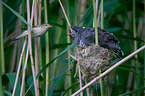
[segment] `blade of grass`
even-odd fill
[[[141,92],[141,91],[145,90],[145,87],[141,88],[136,89],[138,90],[131,91],[127,93],[119,95],[120,96],[126,96],[130,94],[137,93]]]
[[[47,67],[48,67],[60,56],[66,52],[71,48],[75,46],[74,42],[73,44],[72,44],[68,47],[65,49],[54,58],[53,59],[49,61],[49,63],[44,66],[43,67],[39,72],[36,77],[36,79],[40,77],[39,76],[43,73],[41,72],[45,72]],[[32,83],[31,85],[28,89],[25,94],[26,95],[28,91],[29,91],[32,86]]]
[[[80,84],[78,83],[76,83],[74,84],[68,88],[63,92],[61,96],[65,96],[65,95],[68,91],[73,89],[74,88]]]
[[[131,72],[135,74],[141,78],[145,80],[145,77],[144,77],[135,71],[127,68],[121,67],[117,67],[120,69],[125,70]]]
[[[78,24],[78,25],[82,22],[90,15],[93,10],[93,5],[90,5],[89,9],[88,7],[84,14],[82,18],[80,20]]]
[[[66,52],[71,48],[75,46],[74,42],[73,44],[72,44],[68,47],[65,49],[54,58],[52,60],[51,59],[49,63],[44,66],[43,67],[39,72],[36,77],[37,78],[41,75],[42,71],[43,73],[47,67],[51,65],[54,61],[55,60],[60,56]]]
[[[3,2],[0,0],[0,2],[10,10],[11,10],[12,14],[13,13],[26,24],[32,28],[28,22],[17,12],[11,8]]]
[[[60,80],[63,75],[68,68],[68,66],[66,66],[59,75],[54,81],[54,82],[51,88],[50,89],[49,96],[51,96],[51,95],[53,92],[55,87]],[[71,77],[70,75],[69,77]]]

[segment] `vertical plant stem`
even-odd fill
[[[97,18],[96,11],[96,5],[95,7],[96,3],[95,5],[95,0],[92,0],[93,4],[93,10],[94,16],[95,28],[95,42],[97,46],[98,44],[98,32],[97,25],[97,21],[96,16]]]
[[[135,39],[137,37],[136,26],[136,0],[133,0],[133,35]],[[136,60],[135,61],[135,68],[137,73],[139,73],[138,64],[137,57],[138,59],[137,53],[135,56]],[[139,78],[136,74],[136,86],[138,90],[139,87]],[[137,50],[137,42],[138,41],[134,40],[134,50]],[[139,92],[137,92],[137,96],[139,96]]]
[[[145,48],[144,50],[144,79],[145,77]],[[144,81],[144,88],[145,86],[145,79]],[[144,92],[145,94],[145,89]]]
[[[144,79],[145,77],[145,49],[144,51]],[[144,1],[144,19],[145,17],[145,0]],[[144,88],[145,86],[145,79],[144,81]],[[144,36],[144,40],[145,42],[145,38]],[[144,92],[145,94],[145,89]],[[145,22],[143,23],[145,24]],[[144,27],[144,29],[145,29],[145,28]],[[145,34],[145,33],[144,32],[144,34]],[[145,43],[144,44],[145,46]],[[144,25],[144,26],[145,26],[145,25]]]
[[[97,12],[98,11],[98,0],[96,0],[95,5],[96,6],[96,16],[97,16],[97,14],[98,12]],[[93,27],[95,26],[95,21],[93,20]],[[97,21],[97,24],[99,23],[99,21]],[[98,18],[99,18],[99,15],[98,15]],[[97,19],[97,20],[99,20]],[[97,17],[96,17],[97,18]]]
[[[67,0],[66,2],[67,8],[67,10],[68,22],[70,17],[69,4],[69,0]],[[72,59],[68,58],[68,69],[69,69],[68,74],[71,74],[71,60]],[[68,79],[68,86],[66,87],[70,87],[72,84],[71,76],[69,76]],[[70,43],[70,36],[67,36],[67,43]],[[68,50],[67,55],[67,57],[69,57],[69,55],[71,52],[71,50]],[[67,34],[69,34],[69,29],[67,26]],[[71,89],[69,92],[69,96],[71,95],[72,91]],[[68,26],[68,24],[66,25]]]
[[[46,65],[49,61],[49,38],[48,31],[45,35],[45,41],[46,45],[45,43],[46,49]],[[45,96],[48,96],[49,94],[49,76],[50,78],[49,73],[49,67],[47,67],[46,72],[46,81],[45,85],[46,83],[45,90]],[[47,11],[48,13],[47,6],[47,2],[48,1],[44,0],[44,9],[45,13],[44,11],[45,15],[44,18],[45,16],[45,23],[48,23],[48,15]]]
[[[12,96],[15,96],[15,93],[17,84],[20,71],[21,65],[23,54],[25,50],[26,44],[27,39],[26,39],[23,46],[22,52],[20,56],[18,68],[16,77],[14,86]]]
[[[38,57],[39,61],[39,69],[43,68],[42,67],[42,51],[41,42],[41,38],[39,36],[38,41],[38,47],[39,51],[38,55],[39,53],[39,59]],[[41,8],[42,10],[41,5],[42,7],[41,3],[42,5],[42,0],[39,0],[39,8],[37,9],[39,9],[38,22],[39,27],[41,24]],[[44,94],[45,93],[44,88],[44,83],[40,81],[39,83],[40,85],[39,84],[40,88],[44,91],[42,93]],[[43,77],[43,74],[42,75]]]
[[[37,90],[37,86],[36,77],[35,71],[33,58],[32,54],[32,50],[31,37],[31,32],[32,28],[31,30],[29,25],[28,28],[28,46],[30,54],[31,64],[33,76],[34,86],[35,91],[35,95],[38,96],[38,91],[40,90]],[[33,18],[33,14],[34,4],[34,0],[33,1],[32,8],[31,19],[31,23],[30,20],[30,7],[29,0],[27,0],[27,20],[30,25],[30,22],[32,27]]]
[[[39,68],[39,53],[40,49],[41,48],[37,47],[41,45],[38,45],[38,40],[41,40],[37,38],[35,38],[35,45],[34,43],[35,47],[35,66],[36,74],[38,74]],[[34,25],[37,26],[37,0],[34,0]],[[37,90],[39,90],[39,78],[37,80]],[[38,96],[39,96],[39,91],[38,92]]]
[[[103,78],[100,78],[100,86],[101,92],[101,96],[105,96],[104,93],[104,89],[103,82]],[[99,73],[101,74],[101,69],[99,69]]]
[[[101,28],[104,29],[104,6],[103,8],[104,4],[104,0],[101,0]],[[100,86],[101,92],[101,96],[105,96],[104,91],[103,78],[100,78]],[[101,73],[101,69],[99,69],[100,75]]]
[[[3,10],[2,3],[0,3],[0,24],[1,22],[0,27],[0,44],[1,48],[0,46],[1,55],[0,53],[1,57],[1,62],[0,62],[2,66],[2,74],[6,73],[5,72],[5,68],[4,55],[4,50],[3,37]]]
[[[22,1],[22,15],[25,19],[25,7],[26,3],[25,5],[26,2],[23,0]],[[24,69],[25,61],[25,57],[26,55],[24,51],[22,59],[22,69]],[[23,94],[22,95],[24,96],[25,90],[25,86],[23,89]],[[22,28],[24,28],[24,23],[22,21]],[[24,39],[26,38],[23,38],[22,41],[24,44],[25,40]],[[22,74],[23,74],[24,70],[22,70]],[[25,81],[23,84],[25,85]],[[24,76],[22,76],[22,77],[23,77]]]
[[[1,62],[0,67],[0,96],[3,96],[2,87],[2,72],[5,73],[3,66],[4,68],[4,62],[5,61],[1,60],[5,58],[2,56],[4,49],[3,51],[2,47],[0,47],[0,64]],[[3,46],[3,12],[2,3],[0,3],[0,46]]]
[[[101,0],[101,28],[104,29],[104,0]]]
[[[66,19],[69,26],[71,26],[67,16],[63,6],[60,0],[59,1],[60,5],[64,14]]]
[[[27,47],[26,57],[24,66],[23,69],[24,67],[23,72],[23,73],[22,77],[23,75],[22,79],[22,83],[21,87],[20,96],[22,96],[23,92],[24,85],[25,83],[24,84],[25,80],[25,73],[27,64],[28,58],[28,56],[29,48]],[[27,41],[27,40],[28,39],[24,40]]]

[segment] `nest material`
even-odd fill
[[[84,81],[87,82],[93,79],[95,79],[93,78],[99,75],[99,69],[103,70],[107,68],[116,57],[117,59],[117,56],[109,49],[101,47],[98,45],[93,45],[91,46],[87,47],[89,48],[79,50],[78,56],[76,57],[79,62],[81,69],[81,70],[83,77]],[[105,79],[106,82],[106,77],[102,78]]]

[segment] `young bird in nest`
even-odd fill
[[[75,44],[75,45],[79,47],[79,49],[84,49],[89,47],[87,46],[92,46],[90,45],[95,44],[95,28],[87,28],[79,26],[70,27],[69,25],[70,28],[74,31],[72,33],[68,34],[71,38],[72,40]],[[108,32],[98,27],[98,43],[100,44],[97,44],[101,47],[110,49],[117,54],[121,56],[123,56],[123,53],[119,46],[117,45],[119,42],[112,33],[108,33]]]

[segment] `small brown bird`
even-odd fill
[[[39,37],[43,35],[47,32],[50,27],[52,27],[52,25],[48,24],[44,24],[40,26],[34,26],[36,27],[32,28],[31,34],[32,38],[34,38]],[[14,40],[12,41],[20,39],[27,36],[28,36],[28,30],[27,30],[22,33],[14,36],[10,39],[12,40]]]

